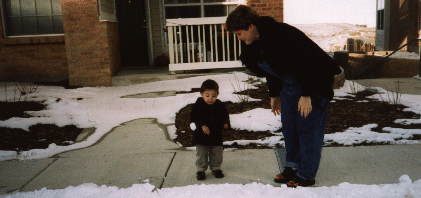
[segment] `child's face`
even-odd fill
[[[214,103],[216,100],[219,94],[218,93],[216,90],[205,90],[205,91],[200,93],[205,102],[210,105]]]

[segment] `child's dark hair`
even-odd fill
[[[256,11],[249,7],[244,5],[240,5],[236,7],[236,9],[231,12],[227,18],[226,23],[226,27],[228,31],[248,30],[250,25],[255,23],[258,19],[259,15]]]
[[[219,85],[213,80],[209,79],[205,81],[204,81],[201,86],[200,91],[200,93],[202,93],[206,91],[207,90],[215,90],[218,94],[219,92]]]

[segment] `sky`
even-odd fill
[[[325,23],[348,23],[353,24],[366,25],[369,27],[375,27],[376,21],[376,0],[284,0],[284,22],[292,24],[302,24]]]

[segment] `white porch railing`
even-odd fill
[[[237,40],[235,34],[230,34],[225,30],[223,25],[226,21],[226,17],[214,17],[212,18],[198,18],[176,19],[167,19],[169,55],[170,62],[169,69],[173,74],[176,71],[185,70],[208,69],[243,67],[238,57],[241,51],[241,42]]]

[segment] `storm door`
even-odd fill
[[[137,67],[144,66],[149,64],[147,32],[145,9],[145,5],[144,0],[116,0],[117,18],[119,25],[119,31],[121,63],[123,67]]]

